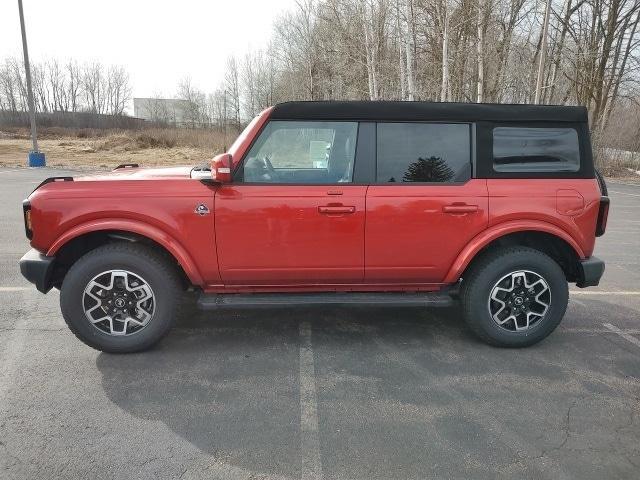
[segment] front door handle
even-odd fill
[[[320,214],[354,214],[356,209],[355,206],[335,206],[328,205],[324,206],[318,206],[318,210]]]
[[[478,205],[458,204],[449,204],[451,205],[446,205],[441,208],[444,213],[455,214],[459,214],[474,213],[478,211]]]

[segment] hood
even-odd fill
[[[180,179],[188,179],[193,166],[177,166],[173,167],[146,168],[132,167],[120,168],[107,173],[101,173],[74,177],[74,181],[90,181],[129,180]]]

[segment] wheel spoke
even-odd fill
[[[111,321],[111,317],[107,315],[106,315],[96,319],[90,319],[91,323],[95,324],[105,320],[107,320]]]
[[[110,332],[112,335],[123,336],[127,334],[127,326],[128,322],[125,320],[121,322],[123,326],[122,330],[116,330],[114,327],[114,320],[112,319],[110,328]]]

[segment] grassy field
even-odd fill
[[[39,131],[39,147],[46,155],[48,165],[54,167],[89,168],[108,169],[123,163],[138,163],[146,166],[169,165],[195,165],[205,163],[231,143],[235,137],[235,133],[230,133],[225,141],[223,132],[201,129],[150,129],[131,131],[50,128]],[[31,143],[29,132],[24,129],[0,129],[0,166],[24,166]]]

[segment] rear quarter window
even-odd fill
[[[546,172],[578,172],[580,168],[580,151],[578,133],[574,128],[546,127],[494,127],[493,132],[493,171],[498,172],[527,173]]]

